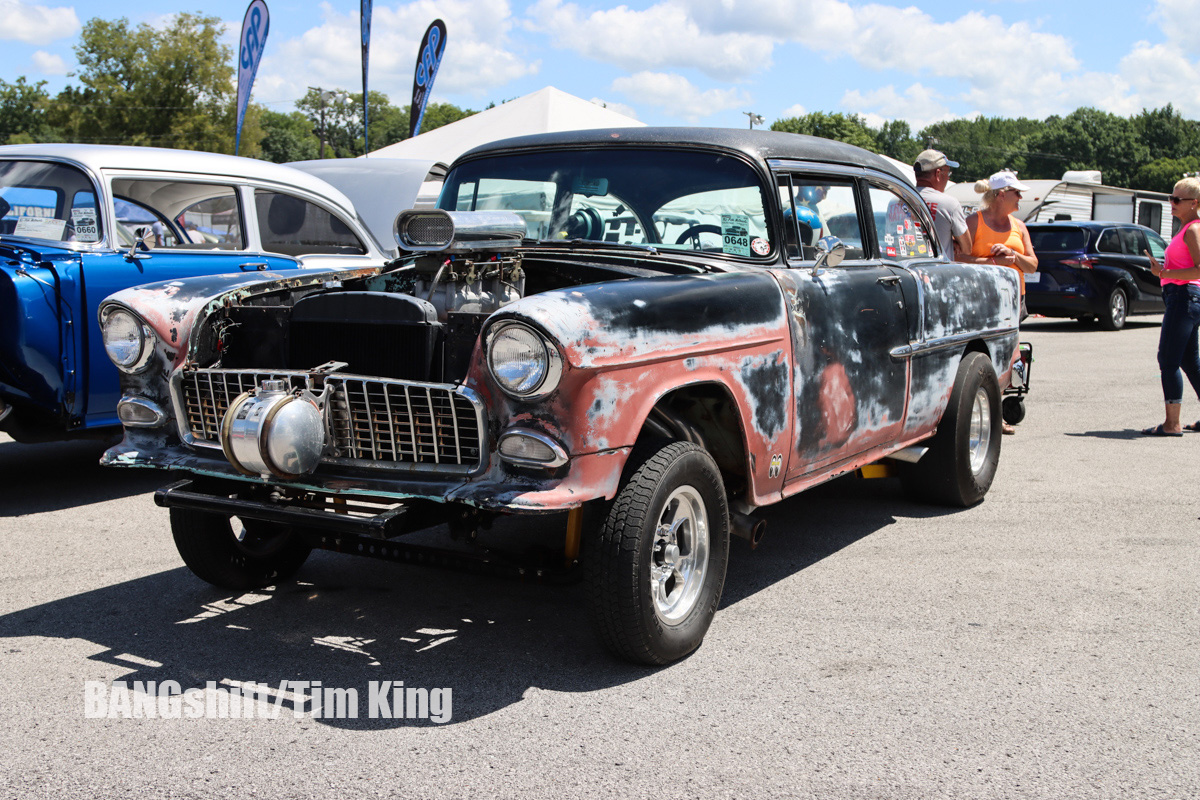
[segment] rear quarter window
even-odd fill
[[[1054,227],[1052,228],[1030,228],[1031,243],[1035,252],[1076,251],[1086,250],[1088,236],[1085,230],[1075,227]]]

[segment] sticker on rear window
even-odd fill
[[[71,220],[74,231],[74,240],[81,242],[95,242],[99,240],[99,228],[95,209],[89,207],[71,208]]]
[[[751,256],[749,234],[749,219],[747,215],[729,214],[722,214],[721,223],[723,242],[722,251],[728,254],[747,256]]]

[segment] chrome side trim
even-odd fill
[[[916,342],[894,348],[889,351],[892,358],[902,359],[953,348],[970,341],[977,339],[989,340],[999,338],[1017,331],[1013,326],[1004,328],[995,328],[982,331],[965,333],[934,339],[924,342]]]

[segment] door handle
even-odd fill
[[[264,271],[269,269],[269,265],[265,262],[251,262],[245,263],[239,265],[243,271]]]
[[[884,285],[895,285],[900,283],[900,276],[894,275],[890,275],[888,276],[884,276],[877,279],[877,283]]]

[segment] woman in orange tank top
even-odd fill
[[[1020,284],[1020,298],[1019,321],[1023,321],[1028,315],[1025,300],[1025,274],[1036,272],[1038,262],[1025,224],[1014,216],[1023,192],[1030,189],[1019,182],[1015,173],[1006,170],[993,174],[989,179],[978,181],[975,185],[976,192],[983,194],[981,209],[967,217],[968,230],[972,243],[971,253],[963,261],[1009,266],[1018,272]],[[1002,426],[1003,434],[1015,433],[1014,426],[1006,422]]]
[[[1015,173],[1004,170],[976,183],[975,190],[983,194],[982,209],[967,216],[967,223],[972,239],[971,262],[1007,265],[1016,270],[1020,276],[1021,320],[1027,316],[1024,299],[1025,291],[1025,275],[1037,271],[1038,262],[1026,226],[1012,214],[1017,210],[1023,192],[1030,189],[1018,181]]]

